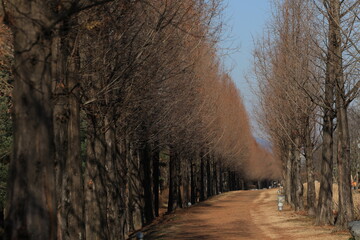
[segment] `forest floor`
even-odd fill
[[[291,210],[289,206],[285,206],[284,210],[280,212],[277,209],[277,189],[270,189],[268,190],[238,191],[226,193],[213,197],[208,200],[185,209],[179,209],[174,213],[160,217],[152,224],[143,229],[146,240],[159,239],[219,239],[230,240],[241,239],[260,239],[262,240],[271,239],[287,240],[292,239],[325,240],[347,240],[352,236],[346,231],[335,231],[335,227],[327,226],[320,227],[314,225],[314,219],[307,216],[305,212],[295,212]]]

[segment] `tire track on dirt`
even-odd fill
[[[281,240],[296,239],[319,240],[347,240],[350,234],[344,233],[331,233],[334,229],[330,227],[315,227],[312,219],[295,213],[286,206],[284,211],[280,212],[277,209],[277,196],[276,189],[270,190],[248,191],[238,191],[225,193],[211,198],[204,202],[197,204],[186,209],[179,209],[173,214],[166,215],[157,220],[158,224],[152,224],[141,231],[145,231],[145,239],[150,240],[154,239],[173,240],[185,239],[222,240],[245,240],[254,239],[269,240],[274,239]]]
[[[277,196],[273,192],[269,193],[269,191],[260,191],[258,197],[255,202],[256,206],[251,212],[254,220],[254,224],[258,226],[262,232],[266,234],[268,239],[294,239],[287,234],[279,227],[277,225],[272,215],[268,216],[270,211],[277,213]]]
[[[225,239],[229,240],[256,239],[270,239],[254,222],[253,215],[257,215],[252,212],[258,210],[256,200],[260,196],[258,192],[254,191],[238,191],[224,194],[214,197],[202,203],[195,205],[188,209],[179,211],[167,220],[167,223],[157,230],[152,230],[145,239]]]

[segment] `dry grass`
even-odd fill
[[[356,219],[360,219],[360,190],[353,190],[353,199],[355,210],[355,215]],[[338,192],[338,186],[337,184],[333,184],[333,201],[334,211],[337,212],[338,210],[338,199],[339,201]],[[320,182],[316,181],[315,183],[316,195],[316,204],[317,204],[319,193],[320,186]],[[307,183],[305,183],[304,186],[304,203],[307,204]]]
[[[296,212],[291,209],[290,205],[285,205],[283,211],[278,211],[274,207],[277,195],[269,190],[265,190],[256,201],[258,202],[258,212],[262,212],[264,214],[259,214],[255,222],[262,227],[263,231],[267,232],[272,237],[268,239],[297,239],[320,240],[348,240],[350,236],[349,231],[339,231],[333,226],[315,226],[315,218],[308,216],[307,212],[301,211]],[[280,233],[289,237],[288,238],[275,236]],[[278,231],[274,232],[274,227]]]

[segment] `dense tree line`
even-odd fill
[[[6,135],[13,144],[11,161],[8,152],[3,165],[9,163],[9,180],[5,213],[5,239],[124,239],[132,232],[151,222],[160,212],[163,193],[168,190],[167,211],[171,212],[180,207],[185,207],[225,191],[244,189],[244,180],[279,179],[280,166],[271,153],[259,146],[252,136],[249,121],[239,93],[231,78],[224,71],[216,51],[221,25],[220,18],[222,3],[216,0],[170,0],[140,1],[116,0],[48,1],[6,0],[1,3],[4,24],[1,28],[1,51],[7,51],[1,61],[1,112],[7,120]]]
[[[307,181],[307,203],[306,207],[311,215],[316,215],[316,223],[321,224],[335,224],[343,228],[350,221],[354,219],[354,208],[351,187],[351,173],[358,172],[356,168],[351,169],[351,153],[357,150],[350,145],[350,139],[348,110],[359,91],[358,71],[359,67],[359,1],[342,1],[338,0],[312,1],[283,0],[274,2],[274,13],[267,32],[257,43],[257,47],[254,52],[255,64],[255,74],[258,80],[262,110],[259,114],[259,118],[274,144],[274,151],[283,162],[285,188],[287,201],[297,210],[304,209],[303,197],[303,183]],[[322,153],[320,159],[321,169],[316,177],[314,169],[314,154],[319,148]],[[339,192],[339,201],[337,209],[333,202],[333,183],[338,184]],[[316,206],[315,177],[321,183]],[[358,136],[353,135],[353,140],[357,141]],[[307,177],[302,177],[304,172]]]

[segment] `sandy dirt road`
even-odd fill
[[[208,239],[222,239],[226,240],[259,239],[263,240],[270,239],[274,239],[287,240],[291,239],[336,240],[348,240],[350,236],[347,232],[334,232],[334,228],[314,226],[312,218],[293,212],[287,207],[281,212],[277,211],[276,196],[276,189],[271,190],[245,191],[239,191],[227,193],[214,197],[202,203],[198,204],[186,209],[182,209],[173,214],[167,215],[159,219],[156,223],[151,225],[144,229],[145,235],[145,239]]]

